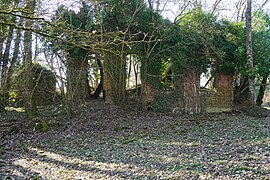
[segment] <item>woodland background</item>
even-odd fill
[[[216,76],[219,72],[232,77],[234,105],[249,104],[261,106],[264,95],[267,88],[267,79],[269,75],[269,17],[267,9],[268,1],[252,3],[252,29],[251,25],[251,18],[247,18],[248,14],[246,1],[240,1],[232,2],[227,8],[222,1],[209,2],[197,1],[185,1],[181,2],[167,1],[82,1],[77,2],[65,1],[57,2],[32,1],[3,1],[1,5],[1,65],[1,112],[10,107],[23,107],[30,118],[38,115],[38,107],[45,105],[61,105],[70,118],[78,105],[91,98],[96,98],[102,95],[105,101],[127,107],[131,104],[132,109],[148,108],[158,110],[163,108],[158,103],[166,99],[166,90],[184,95],[185,85],[180,83],[188,73],[198,77],[205,76],[207,84],[197,83],[199,88],[215,89]],[[155,97],[143,96],[146,91],[153,92]],[[176,12],[170,15],[170,20],[164,18],[165,13]],[[155,99],[153,104],[147,105],[147,98]]]
[[[270,123],[267,98],[270,69],[270,31],[269,4],[268,0],[255,1],[245,0],[224,1],[182,0],[80,0],[76,1],[16,0],[0,0],[0,88],[0,179],[240,179],[268,179],[270,172],[269,160],[270,142]]]

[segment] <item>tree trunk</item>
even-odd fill
[[[152,4],[152,0],[148,0],[148,4],[150,9],[153,9],[152,6],[153,8]]]
[[[5,29],[2,24],[1,28],[2,28],[0,32],[0,50],[1,48],[0,55],[0,91],[2,87],[1,81],[2,83],[2,78],[1,80],[2,74],[2,67],[3,61],[2,63],[3,59],[3,54],[2,50],[4,46],[5,36]],[[4,16],[2,15],[0,15],[0,18],[4,18]]]
[[[267,84],[267,81],[269,74],[267,74],[263,76],[262,82],[261,82],[258,96],[256,102],[258,106],[261,106],[263,102],[263,99],[265,92]]]
[[[7,98],[9,99],[9,94],[11,86],[11,82],[12,76],[13,75],[16,64],[17,61],[18,63],[18,57],[20,52],[19,47],[20,49],[21,34],[21,30],[19,29],[17,29],[16,34],[16,38],[14,44],[14,48],[12,58],[10,64],[10,66],[8,70],[6,84],[5,82],[4,90],[6,93]],[[19,24],[20,25],[22,24],[22,20],[23,20],[21,17]]]
[[[96,99],[99,97],[103,89],[103,81],[104,77],[103,72],[103,67],[102,63],[99,56],[98,58],[97,56],[97,63],[99,68],[100,74],[100,81],[95,91],[90,97]]]
[[[88,98],[90,94],[88,85],[89,86],[87,78],[88,72],[88,62],[84,59],[76,59],[69,57],[67,61],[67,96],[69,108],[72,115],[72,112],[76,106],[77,105],[83,102]]]
[[[25,109],[29,118],[36,115],[37,111],[37,109],[33,103],[34,101],[32,98],[33,85],[32,64],[32,33],[29,31],[25,31],[24,34],[24,66],[25,70],[24,77],[24,91],[25,105]],[[26,3],[25,11],[26,11],[31,14],[35,13],[34,12],[35,7],[36,3],[35,0],[28,0]],[[31,19],[27,19],[25,23],[25,27],[27,28],[31,28],[33,24],[33,22]]]
[[[250,72],[251,73],[253,73],[254,68],[253,65],[253,60],[252,41],[252,19],[251,15],[252,9],[252,0],[247,0],[246,20],[246,41],[247,65]],[[249,104],[253,107],[257,106],[256,105],[256,97],[255,84],[255,80],[254,75],[250,74],[248,79],[249,85]]]
[[[160,7],[160,0],[156,0],[156,6],[155,11],[158,12]]]
[[[6,77],[8,68],[8,64],[10,60],[10,53],[11,45],[13,38],[13,34],[14,28],[11,26],[10,25],[8,32],[7,40],[5,46],[5,50],[3,56],[2,73],[2,78],[1,76],[2,82],[2,84],[4,84],[6,80]],[[15,16],[14,16],[10,22],[14,24],[16,19]]]
[[[3,33],[0,33],[0,49],[2,50],[3,49],[4,41]],[[0,53],[0,79],[2,75],[2,65],[3,61],[2,63],[3,55],[1,50]]]
[[[0,51],[0,95],[3,90],[3,86],[1,82],[2,82],[2,77],[1,79],[2,75],[2,58],[3,56],[2,51]],[[5,107],[4,103],[2,102],[4,102],[2,96],[0,96],[0,112],[3,111],[4,111]],[[2,32],[0,35],[0,48],[1,50],[3,49],[4,39]]]
[[[178,109],[179,113],[190,114],[197,114],[204,113],[205,111],[205,102],[202,97],[200,91],[200,73],[190,66],[184,70],[183,71],[180,75],[180,76],[176,82],[178,84],[175,84],[176,89],[177,93],[179,96],[176,101],[176,108]]]
[[[113,53],[108,53],[106,57],[105,56],[104,67],[104,92],[106,93],[105,97],[105,101],[109,103],[114,103],[119,105],[123,105],[125,101],[126,81],[126,62],[123,54],[119,55],[117,55]]]
[[[14,28],[10,26],[9,29],[7,39],[5,46],[5,50],[3,56],[2,70],[1,79],[2,91],[0,94],[2,96],[1,99],[2,106],[5,107],[8,105],[9,93],[9,92],[7,89],[7,85],[9,77],[8,76],[8,72],[9,68],[8,65],[10,62],[10,56],[11,46],[13,38],[13,34]],[[15,16],[13,16],[11,22],[15,24],[16,19]]]
[[[249,95],[248,82],[248,78],[244,77],[241,77],[240,83],[239,85],[234,87],[234,94],[233,92],[234,96],[233,98],[234,102],[234,106],[236,107],[241,106],[247,102]]]

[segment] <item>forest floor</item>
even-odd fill
[[[38,121],[42,122],[46,121],[49,126],[42,126],[41,130],[29,122],[24,115],[13,112],[0,115],[0,179],[53,179],[57,180],[70,179],[270,179],[270,118],[256,118],[237,113],[212,114],[201,116],[183,116],[162,113],[126,111],[111,105],[105,105],[100,101],[91,101],[80,107],[81,111],[75,118],[68,120],[50,116]]]

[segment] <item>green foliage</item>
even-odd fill
[[[251,77],[262,76],[269,74],[270,64],[270,50],[269,52],[270,43],[269,39],[266,37],[269,37],[270,33],[269,27],[270,23],[269,16],[265,13],[263,11],[259,10],[260,11],[255,11],[253,14],[253,25],[252,40],[254,65],[254,69],[251,71],[247,68],[246,63],[245,52],[246,54],[245,43],[245,34],[244,30],[241,30],[241,24],[236,24],[235,28],[233,32],[239,31],[238,32],[240,33],[234,33],[237,35],[238,39],[231,41],[235,44],[235,48],[236,50],[234,53],[235,61],[231,61],[230,67],[232,67],[236,69],[242,76],[246,77],[251,76]],[[233,52],[233,47],[231,51]],[[241,39],[242,36],[242,41]]]
[[[155,99],[153,103],[153,110],[157,112],[170,112],[175,101],[175,96],[172,94],[160,94],[155,96]]]
[[[253,46],[254,52],[253,50],[255,69],[255,74],[260,74],[258,75],[262,76],[266,74],[269,74],[270,64],[270,50],[269,52],[270,44],[269,38],[270,34],[270,28],[269,30],[270,22],[270,17],[265,12],[261,11],[255,11],[253,15],[253,25],[254,23],[253,30]]]
[[[220,33],[216,35],[213,43],[215,47],[216,52],[218,52],[218,54],[214,54],[214,58],[216,59],[217,63],[217,67],[216,67],[218,71],[221,71],[226,74],[232,75],[237,71],[243,71],[241,70],[246,64],[245,55],[246,51],[245,46],[245,33],[243,23],[236,23],[225,20],[221,20],[219,23],[219,27],[218,28]]]
[[[87,5],[86,3],[82,2],[82,7],[81,7],[79,12],[76,12],[72,10],[70,10],[63,6],[60,6],[57,10],[53,18],[53,21],[60,23],[59,25],[64,28],[64,27],[67,28],[67,27],[76,30],[80,29],[81,30],[90,31],[94,30],[95,24],[95,14],[93,10],[93,6],[91,5]]]
[[[114,31],[123,30],[130,26],[134,26],[136,24],[136,20],[138,20],[138,15],[141,11],[145,9],[145,6],[143,0],[109,0],[107,5],[103,12],[103,23],[106,30],[107,31]]]
[[[47,121],[40,119],[39,118],[38,122],[36,122],[34,127],[34,131],[47,132],[49,129],[49,125]]]
[[[153,110],[159,112],[166,112],[167,109],[168,111],[167,107],[168,109],[168,104],[166,103],[168,103],[165,97],[161,96],[157,96],[155,99],[154,103],[153,104]]]
[[[34,89],[34,93],[37,97],[37,98],[41,96],[41,97],[45,97],[44,100],[45,102],[46,100],[47,99],[52,100],[55,95],[56,87],[56,78],[53,72],[47,69],[39,64],[33,64],[32,72],[33,74],[33,79],[35,87]]]
[[[119,83],[118,79],[120,71],[115,69],[125,64],[125,57],[129,54],[136,54],[141,60],[141,78],[156,88],[162,88],[162,82],[168,63],[172,67],[173,73],[173,82],[184,71],[190,68],[195,69],[199,74],[206,71],[210,65],[217,71],[221,71],[226,74],[232,75],[237,72],[245,76],[254,76],[268,73],[270,68],[269,57],[269,40],[265,37],[269,36],[269,17],[260,11],[254,13],[254,20],[258,24],[254,29],[254,56],[255,68],[251,73],[246,66],[246,53],[244,24],[232,22],[224,19],[220,20],[212,14],[205,12],[198,8],[186,11],[177,19],[176,23],[172,23],[162,17],[159,13],[155,12],[146,6],[143,0],[110,0],[106,3],[97,2],[94,6],[92,3],[82,3],[80,10],[76,12],[60,6],[55,15],[54,19],[62,29],[53,33],[60,35],[67,41],[71,40],[74,44],[63,43],[63,46],[54,44],[55,50],[61,50],[67,52],[67,56],[70,56],[77,60],[81,60],[88,52],[101,54],[101,57],[107,60],[106,69],[111,76],[111,81],[116,83],[111,86],[117,90]],[[87,40],[93,37],[86,38],[82,36],[92,31],[96,31],[98,35],[93,46]],[[110,54],[115,54],[115,57],[109,58]],[[67,29],[72,31],[61,31]],[[88,46],[83,46],[84,42]],[[122,78],[127,78],[123,74]]]
[[[213,35],[216,30],[216,19],[213,15],[205,13],[199,9],[193,9],[195,10],[186,11],[183,15],[179,17],[178,22],[178,33],[177,37],[178,43],[174,50],[174,51],[178,53],[176,57],[172,58],[174,69],[181,73],[179,69],[185,69],[189,67],[194,67],[197,71],[201,72],[205,71],[207,66],[210,62],[209,60],[210,54],[209,52],[211,48],[212,44]]]
[[[82,47],[79,46],[81,45],[76,46],[76,44],[80,44],[83,39],[79,32],[81,32],[85,31],[86,32],[91,32],[96,29],[95,28],[95,15],[92,6],[88,6],[86,3],[82,2],[82,7],[81,7],[79,12],[76,12],[72,10],[70,10],[63,6],[60,6],[57,10],[53,18],[54,23],[57,24],[58,28],[49,33],[53,36],[62,36],[63,40],[67,41],[66,42],[58,41],[54,41],[46,42],[53,51],[64,50],[70,57],[83,58],[86,56],[86,50]]]
[[[44,67],[39,64],[33,64],[32,71],[34,88],[32,93],[33,99],[37,105],[43,105],[52,103],[57,93],[56,92],[56,80],[55,76],[53,72]],[[13,84],[14,82],[12,89],[13,89],[10,93],[12,100],[12,102],[18,105],[21,105],[23,101],[24,91],[24,87],[23,85],[25,69],[23,66],[17,73],[19,73],[14,77]]]

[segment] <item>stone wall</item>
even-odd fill
[[[111,104],[113,104],[113,99],[112,90],[110,82],[110,78],[108,73],[106,70],[104,73],[104,79],[103,86],[104,92],[102,93],[106,93],[104,95],[106,96],[104,96],[105,98],[105,102]]]
[[[155,89],[151,87],[151,85],[146,82],[147,81],[141,80],[142,84],[141,101],[144,109],[146,109],[151,106],[152,106],[155,98],[155,94],[156,94],[154,90]]]
[[[214,89],[210,90],[202,90],[200,87],[200,75],[195,70],[189,69],[181,74],[180,78],[175,82],[175,89],[169,91],[159,90],[153,87],[148,83],[146,81],[142,80],[141,102],[144,109],[151,109],[161,111],[170,111],[179,114],[197,114],[210,113],[225,112],[229,112],[233,110],[233,77],[224,74],[220,72],[216,74],[214,84],[213,82]],[[111,87],[109,74],[105,71],[104,75],[104,79],[105,101],[109,103],[113,103],[112,85]]]
[[[181,74],[181,76],[178,81],[176,87],[177,87],[176,91],[179,91],[179,97],[176,101],[176,108],[179,112],[187,114],[197,114],[204,113],[205,111],[205,97],[204,93],[201,92],[200,87],[200,76],[197,72],[196,70],[190,68],[190,69]]]
[[[210,113],[221,112],[229,112],[233,110],[233,77],[225,74],[221,72],[220,72],[216,74],[216,75],[214,83],[214,89],[207,92],[206,105],[206,112]]]

